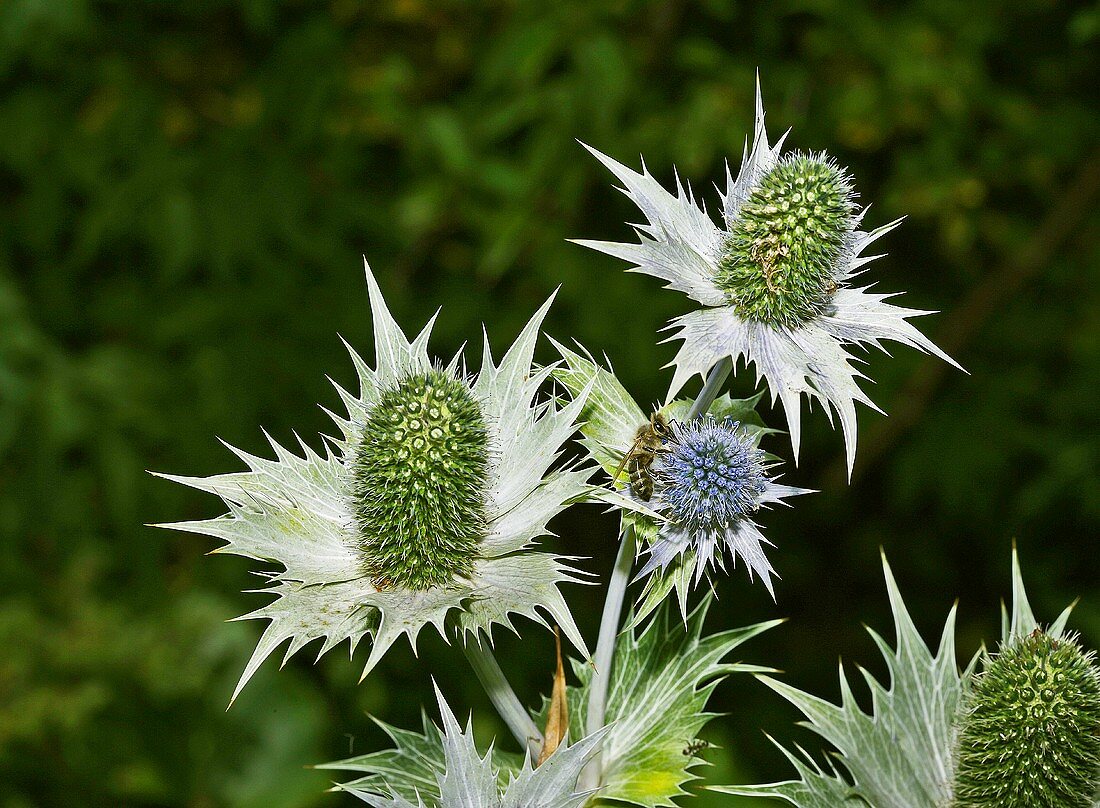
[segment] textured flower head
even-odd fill
[[[739,556],[746,564],[750,577],[758,574],[773,598],[772,569],[762,547],[770,544],[752,519],[762,507],[808,491],[775,483],[766,473],[770,467],[766,453],[757,446],[758,439],[730,417],[720,420],[708,415],[686,423],[672,422],[670,438],[653,467],[655,485],[652,506],[663,518],[649,547],[649,558],[638,575],[644,576],[658,569],[663,572],[675,561],[689,555],[695,585],[706,571],[716,568],[724,570],[726,553],[734,564]]]
[[[729,222],[729,230],[720,251],[714,280],[741,318],[774,326],[797,327],[825,311],[836,289],[836,269],[859,221],[851,182],[845,171],[826,155],[815,156],[795,153],[780,158],[740,206],[737,217]]]
[[[484,411],[465,382],[444,371],[436,369],[413,374],[382,394],[363,425],[362,437],[351,463],[352,494],[359,546],[366,567],[378,587],[395,586],[426,590],[472,574],[480,540],[487,533],[486,493],[489,470],[489,436]]]
[[[671,437],[655,468],[660,494],[669,516],[676,523],[697,531],[720,529],[756,512],[768,481],[764,454],[738,423],[728,419],[720,424],[711,416],[683,424],[675,422],[671,425]]]
[[[557,556],[531,549],[536,538],[545,535],[548,520],[587,492],[587,472],[569,468],[548,471],[574,429],[586,392],[564,407],[535,399],[554,367],[532,368],[534,346],[551,300],[541,307],[497,366],[486,341],[481,369],[472,379],[461,373],[461,354],[444,367],[430,359],[426,349],[434,318],[411,343],[392,318],[369,267],[366,274],[374,322],[376,366],[373,370],[349,347],[361,390],[356,396],[337,386],[348,416],[331,414],[342,436],[328,439],[321,454],[301,442],[300,456],[271,440],[276,459],[263,459],[229,447],[250,467],[248,471],[203,478],[162,475],[223,498],[230,513],[215,519],[171,524],[166,527],[210,535],[227,542],[218,550],[280,565],[281,571],[263,573],[273,585],[261,591],[277,599],[244,618],[270,620],[238,684],[234,698],[265,658],[289,639],[284,661],[314,639],[323,639],[319,657],[346,639],[353,649],[368,634],[373,641],[364,677],[402,633],[414,644],[421,628],[430,623],[445,636],[445,620],[453,613],[459,630],[489,633],[493,624],[511,625],[512,613],[545,622],[545,611],[583,653],[588,653],[557,585],[579,579]]]
[[[1053,636],[1036,627],[1029,635],[1005,645],[977,679],[962,718],[956,756],[955,795],[957,808],[1011,808],[1024,805],[1092,808],[1100,787],[1100,670],[1095,663],[1095,652],[1083,651],[1075,635]]]
[[[863,250],[898,224],[897,220],[870,232],[858,230],[865,211],[857,208],[852,182],[846,171],[824,154],[781,154],[782,138],[773,146],[768,143],[758,84],[755,133],[735,179],[728,169],[719,227],[696,201],[691,191],[678,181],[675,195],[665,190],[643,166],[640,174],[590,147],[590,151],[622,182],[622,190],[643,211],[648,223],[635,226],[641,242],[634,244],[583,240],[576,242],[632,263],[634,271],[653,275],[702,304],[702,308],[672,321],[673,339],[684,341],[674,360],[670,399],[695,375],[704,375],[723,358],[752,363],[784,408],[796,460],[801,434],[800,396],[821,402],[830,418],[835,408],[844,433],[849,474],[854,462],[856,443],[855,401],[876,407],[856,383],[862,375],[854,366],[850,346],[880,346],[885,338],[909,345],[958,365],[908,322],[909,318],[928,313],[887,304],[890,294],[871,293],[868,286],[852,286],[852,281],[875,256],[860,256]]]

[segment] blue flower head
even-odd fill
[[[700,531],[728,527],[738,520],[756,512],[767,483],[764,454],[737,422],[730,419],[718,422],[712,416],[685,424],[674,424],[672,438],[655,471],[669,515],[678,523]]]
[[[673,422],[669,437],[653,466],[652,473],[655,485],[652,505],[667,519],[660,526],[648,549],[649,557],[639,576],[665,569],[682,555],[691,568],[694,585],[698,583],[704,572],[714,567],[724,570],[727,551],[734,563],[739,555],[748,567],[750,577],[758,574],[774,598],[772,579],[774,572],[764,553],[763,545],[770,545],[752,518],[764,506],[808,491],[776,483],[767,473],[771,465],[752,434],[731,418],[719,421],[710,415],[685,423]]]

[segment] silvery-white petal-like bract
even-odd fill
[[[900,307],[885,302],[894,295],[870,292],[870,287],[850,284],[876,256],[861,256],[862,251],[898,225],[899,220],[867,232],[857,229],[867,208],[858,211],[848,174],[825,155],[781,154],[783,139],[769,146],[759,85],[757,85],[755,133],[736,177],[728,170],[722,201],[722,224],[717,226],[687,187],[677,179],[676,194],[668,192],[644,167],[640,174],[594,149],[587,147],[622,183],[621,190],[639,207],[647,223],[635,225],[638,244],[583,240],[575,242],[632,263],[632,270],[658,277],[704,306],[675,320],[669,327],[683,344],[671,364],[676,367],[669,395],[671,399],[694,375],[703,375],[724,358],[753,364],[775,399],[782,401],[797,461],[801,430],[800,397],[819,400],[830,419],[835,408],[844,433],[850,475],[856,451],[855,401],[877,408],[856,383],[863,375],[855,366],[851,346],[880,346],[883,340],[896,340],[958,365],[907,321],[928,312]]]
[[[895,649],[874,631],[869,632],[886,660],[890,678],[888,687],[861,669],[873,697],[870,715],[861,710],[842,667],[840,676],[841,702],[838,706],[765,675],[759,678],[801,711],[807,720],[806,725],[837,750],[841,768],[820,764],[800,747],[797,754],[780,747],[797,771],[800,779],[763,785],[715,788],[734,795],[779,798],[799,808],[830,808],[851,803],[872,805],[878,808],[938,808],[955,804],[953,792],[959,717],[965,707],[971,680],[980,657],[976,655],[961,674],[955,657],[955,608],[950,611],[936,653],[923,642],[910,616],[884,557],[883,564],[896,633]],[[1012,553],[1012,613],[1002,612],[1002,643],[1009,644],[1036,631],[1038,626],[1025,592],[1017,556]],[[1045,632],[1055,638],[1062,637],[1071,610],[1067,608]]]
[[[230,512],[216,519],[173,523],[164,526],[212,536],[226,543],[216,550],[280,565],[282,570],[261,573],[272,585],[258,591],[275,597],[273,602],[241,618],[270,620],[240,679],[233,699],[268,656],[289,639],[283,663],[312,640],[322,640],[318,658],[346,639],[353,651],[365,635],[373,639],[364,677],[402,634],[414,645],[421,629],[429,623],[445,636],[445,619],[453,613],[460,631],[490,633],[494,623],[510,626],[512,614],[556,623],[585,657],[588,653],[558,585],[578,581],[577,572],[556,555],[531,549],[552,517],[585,494],[587,472],[568,467],[547,472],[574,431],[585,393],[563,406],[536,398],[554,368],[532,368],[533,350],[552,297],[533,316],[499,364],[495,364],[486,339],[481,369],[472,379],[463,376],[461,354],[443,368],[428,358],[427,345],[434,319],[410,342],[392,317],[368,265],[366,275],[375,332],[375,369],[348,346],[361,388],[356,396],[336,385],[348,415],[330,414],[341,432],[318,453],[299,439],[300,455],[271,440],[275,459],[265,459],[228,447],[249,466],[248,471],[205,477],[161,476],[222,497]]]
[[[500,763],[491,749],[483,756],[477,752],[470,726],[463,730],[437,688],[437,699],[443,724],[442,730],[432,727],[423,735],[405,732],[395,736],[400,748],[392,752],[376,753],[357,760],[327,765],[323,768],[369,772],[366,776],[336,788],[354,795],[374,808],[581,808],[592,792],[577,793],[576,784],[581,770],[597,751],[607,732],[600,732],[567,746],[563,744],[539,766],[533,766],[529,755],[515,769]]]
[[[645,541],[648,558],[638,577],[647,577],[647,587],[635,619],[642,619],[675,587],[684,615],[688,593],[710,569],[724,569],[727,553],[734,564],[741,557],[751,576],[758,575],[773,596],[773,569],[762,549],[769,544],[754,519],[759,510],[808,490],[780,484],[766,474],[775,461],[757,446],[766,432],[754,408],[759,399],[735,400],[726,395],[717,399],[704,416],[685,422],[691,402],[677,399],[657,411],[669,421],[669,436],[650,469],[654,488],[648,501],[640,499],[627,482],[619,500],[604,499],[623,508],[624,515]],[[639,429],[650,420],[610,370],[600,366],[591,359],[555,342],[566,363],[554,375],[569,391],[589,391],[581,414],[583,443],[591,456],[611,475],[622,468],[624,455],[630,450]]]
[[[444,728],[442,732],[425,717],[422,733],[380,724],[393,743],[392,748],[328,764],[320,768],[358,774],[358,778],[339,787],[356,794],[387,795],[387,799],[373,804],[391,808],[410,805],[449,806],[442,786],[452,758],[465,761],[456,767],[468,772],[496,771],[498,783],[527,781],[540,797],[558,792],[544,790],[552,780],[551,772],[543,770],[552,763],[576,782],[580,759],[592,756],[599,773],[593,805],[631,804],[645,808],[674,808],[673,799],[688,794],[686,785],[699,779],[694,770],[705,764],[706,743],[697,737],[715,715],[705,708],[714,689],[728,674],[759,673],[768,669],[727,659],[740,645],[782,622],[777,620],[707,635],[702,630],[711,598],[707,596],[682,623],[672,617],[667,603],[646,626],[622,633],[611,665],[605,728],[585,738],[585,710],[595,678],[592,666],[587,660],[571,660],[575,683],[566,687],[571,736],[584,738],[567,748],[561,747],[532,773],[529,759],[494,748],[478,759],[470,741],[457,738],[458,726],[443,704]],[[532,715],[536,724],[544,726],[550,699],[544,699],[541,710]],[[487,805],[543,806],[534,797],[530,803],[491,802]],[[466,751],[448,751],[448,746]]]

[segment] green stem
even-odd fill
[[[519,700],[496,660],[490,648],[483,644],[481,636],[477,634],[472,635],[467,633],[464,643],[465,653],[474,671],[498,713],[522,747],[531,750],[533,755],[537,755],[543,743],[543,736]]]
[[[702,389],[690,408],[685,420],[690,421],[705,413],[716,398],[722,386],[732,371],[734,365],[732,357],[725,357],[712,367]]]
[[[607,694],[609,687],[611,668],[622,608],[636,552],[636,539],[633,525],[629,525],[622,535],[605,599],[596,649],[593,661],[594,666],[587,709],[586,724],[586,733],[591,734],[603,728],[605,719]],[[596,755],[583,770],[578,785],[581,790],[595,789],[599,784],[601,764],[601,755]]]

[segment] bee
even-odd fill
[[[654,486],[650,471],[653,463],[671,433],[669,421],[660,412],[653,412],[650,417],[649,423],[642,426],[637,430],[633,444],[626,452],[612,478],[613,484],[618,480],[625,468],[629,472],[630,485],[635,494],[644,501],[649,501],[652,496]]]
[[[707,741],[702,739],[694,739],[688,743],[682,751],[682,754],[686,757],[698,757],[699,753],[710,747],[711,744]]]

